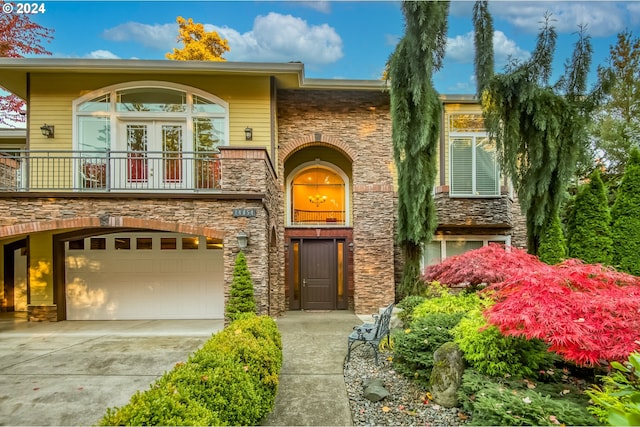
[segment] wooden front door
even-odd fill
[[[290,240],[288,256],[288,270],[287,277],[289,297],[289,309],[294,310],[325,310],[348,309],[347,290],[347,261],[346,240],[342,238],[294,238]]]
[[[335,249],[335,244],[333,240],[304,240],[302,247],[301,260],[302,296],[302,308],[309,310],[331,310],[336,308],[336,273],[335,262],[336,258]]]

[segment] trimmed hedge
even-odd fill
[[[282,352],[281,337],[275,321],[268,316],[243,315],[204,344],[202,348],[193,353],[186,363],[180,363],[171,371],[166,373],[145,391],[136,393],[127,404],[119,408],[110,408],[98,425],[255,425],[272,411],[278,386],[278,377],[282,363]]]

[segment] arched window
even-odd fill
[[[218,184],[215,174],[216,163],[211,160],[217,156],[219,146],[228,145],[228,104],[215,96],[191,87],[163,82],[133,82],[104,88],[86,95],[74,101],[74,148],[82,159],[77,175],[79,188],[139,189],[144,188],[182,189],[191,188],[216,188]]]
[[[321,162],[314,162],[310,164],[306,164],[299,167],[291,173],[289,183],[289,191],[290,221],[291,225],[316,225],[348,225],[348,202],[347,177],[343,172],[327,163]]]

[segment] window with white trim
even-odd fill
[[[187,86],[162,82],[130,82],[97,90],[74,101],[74,146],[84,160],[78,163],[79,187],[105,188],[108,184],[127,187],[144,181],[147,189],[156,186],[176,188],[215,188],[217,176],[215,170],[218,147],[228,144],[228,104],[215,96]],[[132,152],[132,144],[137,147],[134,154],[136,163],[127,157],[121,164],[108,165],[113,169],[106,173],[108,152]],[[156,167],[155,182],[150,182],[154,172],[151,167]],[[160,160],[149,161],[154,156],[163,156]],[[136,172],[133,180],[131,171]]]
[[[450,257],[462,254],[468,251],[480,248],[486,246],[490,243],[496,243],[503,244],[507,246],[511,246],[511,237],[507,235],[467,235],[465,236],[437,236],[429,242],[423,245],[423,252],[422,267],[437,264]]]
[[[467,197],[484,197],[500,195],[500,178],[495,141],[489,139],[483,124],[481,114],[451,114],[449,118],[449,156],[450,196]]]

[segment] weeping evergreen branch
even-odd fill
[[[477,82],[477,93],[480,97],[487,84],[494,74],[494,60],[493,37],[494,30],[492,18],[488,10],[488,0],[475,2],[473,9],[473,23],[476,30],[474,33],[474,44],[476,53],[474,63]]]
[[[420,269],[421,245],[432,237],[438,224],[433,197],[433,188],[436,178],[436,154],[439,138],[441,112],[442,106],[432,81],[433,72],[440,68],[445,54],[447,22],[449,2],[421,2],[405,1],[402,6],[406,24],[405,34],[390,58],[388,66],[391,91],[392,131],[394,158],[398,175],[398,240],[403,249],[405,264],[402,280],[397,290],[397,298],[419,293],[418,284]]]
[[[505,73],[494,75],[486,85],[482,97],[482,104],[485,121],[491,135],[496,141],[502,170],[513,180],[522,210],[526,217],[528,252],[537,254],[544,226],[558,210],[568,184],[573,175],[578,158],[588,147],[587,123],[594,108],[599,103],[603,93],[600,83],[590,92],[586,92],[587,76],[591,62],[592,50],[589,37],[585,36],[582,28],[571,58],[565,65],[565,73],[554,86],[549,85],[557,34],[547,13],[531,59],[521,64],[512,64]]]

